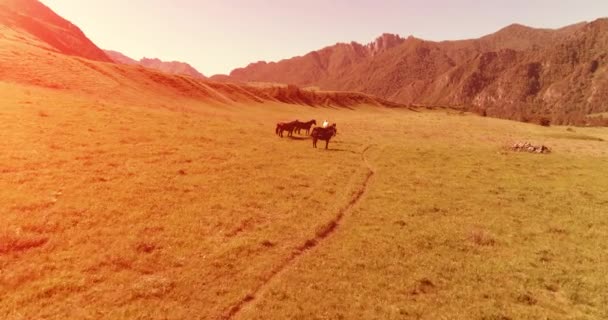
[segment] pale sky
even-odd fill
[[[41,0],[49,7],[81,28],[87,36],[101,48],[119,51],[133,58],[150,57],[188,62],[207,76],[220,73],[228,73],[233,69],[261,60],[274,61],[304,54],[338,42],[370,42],[382,33],[395,33],[405,37],[410,35],[429,40],[448,40],[474,38],[491,33],[514,22],[535,27],[555,28],[608,15],[608,0],[401,0],[212,0]]]

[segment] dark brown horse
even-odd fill
[[[277,123],[275,131],[275,133],[281,137],[283,137],[283,132],[286,131],[288,132],[288,136],[292,136],[293,132],[297,126],[297,125],[301,123],[297,120],[296,120],[292,122],[283,122]]]
[[[313,147],[316,148],[317,146],[317,142],[318,140],[322,140],[326,141],[326,144],[325,149],[328,149],[328,144],[331,138],[335,136],[337,132],[336,124],[335,123],[330,126],[326,128],[319,127],[315,127],[312,131],[311,135],[313,139]]]
[[[310,130],[312,126],[313,125],[317,125],[316,120],[313,119],[313,120],[306,122],[301,122],[296,126],[295,131],[299,135],[301,130],[306,130],[306,135],[308,135],[310,134]]]

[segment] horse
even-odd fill
[[[325,149],[328,149],[328,144],[330,140],[333,136],[337,135],[337,130],[336,125],[335,123],[330,126],[326,128],[316,127],[313,129],[311,135],[313,139],[313,148],[317,148],[317,142],[318,140],[322,140],[326,141],[326,144]]]
[[[284,131],[288,131],[288,136],[292,136],[293,132],[297,125],[301,123],[297,120],[294,120],[296,121],[284,123],[286,122],[282,122],[276,124],[275,133],[281,137],[283,137],[283,133]]]
[[[296,133],[300,134],[300,130],[304,129],[305,131],[306,129],[306,135],[308,135],[310,134],[310,130],[313,124],[316,126],[317,125],[316,120],[313,119],[313,120],[306,122],[301,122],[297,125],[295,129]]]

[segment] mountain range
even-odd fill
[[[363,92],[403,104],[453,107],[486,115],[523,121],[549,121],[560,124],[582,124],[593,122],[590,116],[608,112],[608,76],[606,67],[608,60],[608,19],[604,18],[591,22],[580,23],[557,29],[540,29],[514,24],[481,38],[457,41],[432,42],[413,37],[403,38],[397,35],[384,34],[370,44],[340,43],[301,56],[270,63],[262,61],[234,70],[228,75],[218,75],[210,78],[218,81],[287,83],[302,86],[313,86],[328,90],[341,90]]]

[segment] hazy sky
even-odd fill
[[[76,24],[100,47],[119,51],[133,58],[150,57],[188,62],[206,75],[223,73],[259,60],[274,61],[306,53],[339,42],[355,41],[367,44],[382,33],[395,33],[405,36],[411,35],[430,40],[446,40],[478,37],[495,31],[514,22],[536,27],[555,28],[582,21],[590,21],[602,16],[608,16],[608,0],[432,0],[306,0],[300,1],[278,0],[74,0],[41,0],[60,15]]]

